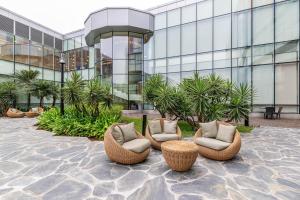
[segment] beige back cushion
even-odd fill
[[[135,131],[134,123],[133,122],[128,124],[123,125],[119,125],[120,128],[123,134],[124,140],[124,142],[127,142],[137,138],[137,135]]]
[[[38,112],[38,108],[36,107],[34,108],[32,108],[32,112],[36,112],[37,113]]]
[[[119,126],[115,126],[114,128],[113,126],[112,132],[113,133],[111,133],[115,140],[117,142],[121,145],[123,145],[124,141],[124,138],[121,130]]]
[[[164,128],[163,126],[163,132],[167,134],[176,134],[177,132],[177,121],[164,120],[163,124]]]
[[[215,121],[211,121],[213,122],[204,123],[200,123],[200,126],[202,130],[201,129],[202,133],[202,136],[205,137],[212,138],[216,138],[218,131],[217,122]]]
[[[232,126],[230,125],[228,126],[220,124],[219,127],[216,139],[226,142],[231,143],[233,142],[234,135],[236,130],[236,126]]]
[[[160,120],[149,120],[149,126],[151,134],[160,134],[162,131]]]
[[[11,112],[16,113],[17,113],[17,109],[13,108],[12,107]]]

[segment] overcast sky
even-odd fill
[[[88,14],[96,10],[106,7],[131,7],[144,10],[148,8],[152,7],[172,1],[173,0],[0,0],[0,6],[4,7],[12,11],[61,33],[67,33],[84,27],[84,20],[87,18]]]

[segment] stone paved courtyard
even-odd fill
[[[62,199],[113,199],[120,200],[124,199],[135,200],[170,200],[174,199],[183,200],[216,199],[255,199],[259,200],[284,199],[300,199],[300,129],[277,128],[263,127],[255,129],[252,134],[243,134],[242,139],[242,148],[239,154],[234,160],[226,162],[212,161],[199,156],[192,170],[184,173],[172,172],[165,163],[160,152],[153,150],[146,162],[132,166],[126,166],[113,163],[108,160],[103,149],[103,142],[91,141],[86,138],[64,137],[57,137],[48,132],[36,129],[33,125],[36,121],[32,119],[10,119],[0,118],[0,198],[5,200],[26,199],[32,200],[37,199],[57,200]]]

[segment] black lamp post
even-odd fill
[[[61,65],[61,89],[60,93],[61,91],[60,105],[60,109],[61,115],[64,115],[64,98],[63,94],[64,80],[64,68],[65,62],[64,55],[62,52],[61,55],[59,62]]]

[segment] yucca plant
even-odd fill
[[[84,112],[85,110],[84,104],[83,103],[84,99],[84,95],[83,92],[85,87],[85,83],[82,78],[77,72],[73,72],[71,75],[70,79],[67,80],[65,84],[63,92],[65,102],[75,107],[78,112]]]
[[[205,121],[207,113],[206,112],[210,106],[209,103],[210,98],[209,93],[210,89],[211,91],[210,85],[206,79],[202,77],[197,73],[195,73],[193,77],[188,79],[184,79],[181,85],[180,86],[183,91],[184,91],[186,98],[188,98],[190,103],[191,103],[191,108],[193,112],[193,114],[197,116],[199,122]]]
[[[32,70],[31,69],[27,70],[23,70],[16,72],[15,77],[16,80],[19,85],[24,89],[27,94],[27,109],[29,109],[31,104],[31,95],[32,85],[33,83],[37,78],[40,72],[36,70]]]
[[[229,103],[227,105],[227,111],[228,115],[227,117],[229,121],[233,121],[237,122],[241,120],[242,119],[248,119],[249,114],[251,111],[251,102],[252,94],[251,87],[247,84],[241,83],[243,84],[237,85],[239,86],[234,85]]]
[[[87,104],[90,108],[92,117],[95,118],[99,115],[100,111],[99,113],[100,104],[104,104],[109,107],[111,106],[112,100],[111,88],[109,86],[101,84],[101,81],[97,78],[93,78],[95,79],[90,80],[87,86],[85,93],[85,100]]]

